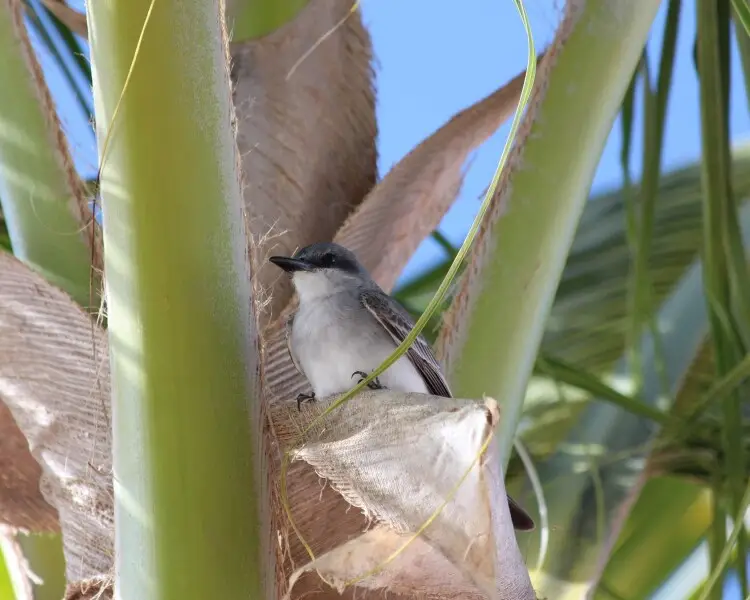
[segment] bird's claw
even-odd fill
[[[297,401],[298,411],[301,411],[301,404],[304,402],[313,402],[316,400],[314,391],[313,393],[309,394],[300,393],[296,399]]]
[[[378,377],[376,377],[366,385],[369,389],[376,390],[385,389],[380,382]],[[358,375],[360,378],[357,383],[360,383],[369,376],[363,371],[355,371],[351,377],[353,378]]]

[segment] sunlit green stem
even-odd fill
[[[746,527],[744,518],[750,505],[750,483],[748,483],[740,502],[737,511],[733,516],[734,523],[732,531],[728,538],[726,543],[723,548],[721,554],[716,561],[715,567],[700,597],[700,600],[707,600],[716,584],[720,579],[729,562],[731,554],[733,553],[735,543],[739,542],[740,535],[746,530]],[[748,556],[738,547],[736,554],[736,560],[745,562]],[[721,589],[719,592],[721,596]]]
[[[238,42],[255,39],[268,34],[292,20],[307,4],[308,0],[227,0],[227,25],[233,42]]]
[[[251,300],[237,153],[232,125],[233,114],[223,19],[218,0],[116,0],[87,3],[101,167],[112,375],[117,593],[122,600],[270,599],[272,594],[262,579],[275,577],[261,536],[259,471],[260,423],[256,384],[258,353]]]
[[[461,346],[450,350],[456,358],[451,367],[454,391],[463,397],[492,396],[502,403],[501,438],[503,462],[507,463],[522,408],[525,387],[535,359],[542,332],[602,148],[629,83],[660,2],[653,0],[632,0],[628,3],[593,0],[577,4],[569,18],[574,30],[556,56],[535,121],[519,155],[520,166],[512,176],[503,213],[493,227],[494,248],[481,266],[481,288],[473,295]]]
[[[28,560],[30,569],[41,578],[41,582],[34,585],[34,600],[59,600],[63,598],[66,584],[65,577],[65,566],[61,535],[41,533],[32,535],[18,534],[18,541],[23,551],[24,557]]]
[[[690,481],[675,477],[658,477],[649,479],[641,492],[617,541],[617,545],[609,559],[594,600],[604,600],[607,596],[598,592],[604,587],[626,599],[654,598],[653,594],[664,583],[668,576],[685,561],[703,539],[711,521],[710,491]]]
[[[54,107],[26,32],[22,16],[21,0],[0,0],[0,81],[4,90],[0,95],[0,200],[15,255],[43,273],[51,282],[65,290],[84,306],[89,304],[90,254],[85,237],[88,231],[81,216],[82,187],[74,170],[61,135]]]
[[[656,87],[652,91],[647,60],[643,61],[643,122],[644,147],[643,154],[643,173],[641,182],[639,208],[634,223],[635,229],[631,247],[634,257],[633,280],[632,328],[630,335],[631,351],[634,357],[632,375],[639,392],[643,377],[642,366],[638,352],[642,330],[647,324],[652,332],[657,349],[655,356],[662,383],[662,393],[669,389],[665,373],[663,353],[659,348],[661,344],[658,329],[653,321],[652,286],[649,268],[652,252],[657,194],[659,183],[666,110],[671,85],[681,0],[670,0],[664,28],[663,42]]]
[[[739,234],[736,206],[731,191],[729,137],[729,4],[727,0],[699,0],[697,11],[698,35],[698,59],[700,82],[702,150],[705,286],[717,373],[721,378],[741,361],[747,347],[750,324],[750,287],[742,241]],[[720,498],[726,488],[730,513],[738,512],[744,491],[746,471],[743,448],[742,415],[740,393],[735,391],[723,405],[723,452],[726,468],[725,473],[719,473],[715,492]],[[748,594],[748,581],[745,557],[747,553],[747,535],[743,530],[738,537],[738,559],[736,563],[742,597]],[[718,505],[717,519],[723,525],[723,507]],[[716,552],[712,551],[712,558],[716,558]]]

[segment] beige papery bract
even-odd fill
[[[496,448],[492,434],[500,416],[495,400],[474,401],[415,394],[397,394],[386,391],[364,391],[324,416],[331,399],[318,401],[298,417],[295,409],[279,409],[273,420],[294,425],[279,431],[280,442],[292,434],[288,442],[297,445],[301,427],[303,444],[291,453],[291,458],[306,462],[342,496],[377,525],[296,570],[291,577],[293,593],[296,581],[307,572],[315,569],[326,582],[342,591],[347,584],[404,595],[431,598],[491,598],[500,600],[535,599],[527,569],[516,543]]]

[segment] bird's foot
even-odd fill
[[[316,401],[315,394],[315,393],[308,394],[300,393],[296,399],[297,401],[298,411],[301,411],[301,404],[304,402],[312,402]]]
[[[375,390],[386,389],[380,382],[378,376],[371,381],[366,385],[370,389]],[[368,375],[363,371],[355,371],[351,377],[353,378],[358,375],[360,378],[357,383],[361,383]]]

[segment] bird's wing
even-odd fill
[[[408,313],[394,300],[380,290],[366,290],[360,293],[360,299],[363,305],[390,335],[397,345],[403,341],[414,326],[414,322]],[[406,354],[423,379],[430,393],[437,396],[451,397],[452,395],[439,363],[426,340],[420,334],[408,350]]]
[[[286,322],[285,331],[286,343],[289,355],[294,365],[301,375],[306,376],[294,353],[293,348],[291,341],[292,330],[294,318],[294,314],[292,314]]]
[[[366,290],[361,293],[360,300],[364,306],[390,334],[396,344],[400,344],[406,337],[413,327],[414,323],[409,314],[394,300],[379,290]],[[424,380],[430,393],[437,396],[453,397],[438,362],[426,340],[420,334],[407,351],[407,355]],[[507,494],[510,515],[515,529],[523,531],[533,530],[535,526],[534,522],[525,510]]]

